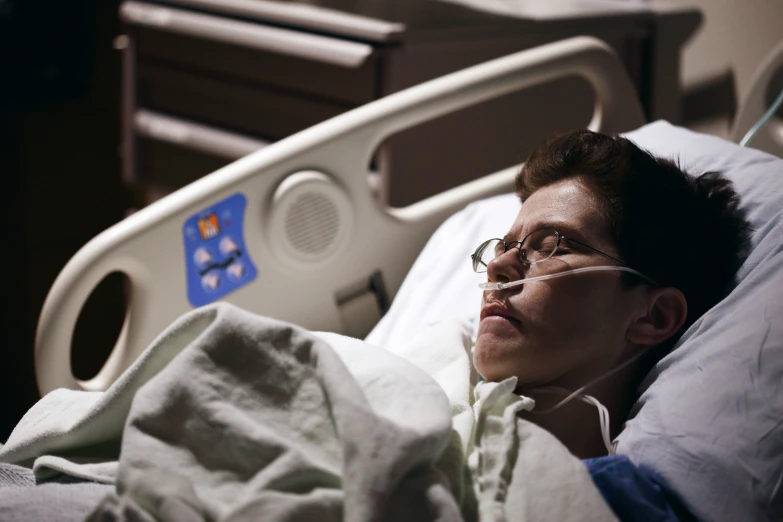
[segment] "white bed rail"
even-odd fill
[[[258,270],[254,281],[224,297],[228,301],[255,312],[290,321],[311,329],[352,333],[367,332],[371,299],[364,290],[381,282],[392,299],[414,259],[436,227],[447,217],[473,200],[512,190],[514,167],[444,192],[402,209],[383,208],[375,202],[367,184],[367,170],[372,154],[384,139],[395,132],[479,102],[565,76],[580,76],[592,85],[596,93],[596,105],[590,129],[620,133],[645,123],[634,88],[610,47],[594,38],[578,37],[524,51],[445,76],[376,101],[306,130],[241,159],[193,183],[138,212],[92,239],[68,262],[49,291],[38,325],[35,356],[38,386],[42,394],[59,387],[93,390],[106,389],[168,323],[192,308],[187,295],[185,222],[195,215],[238,193],[247,200],[243,221],[246,255]],[[72,375],[70,361],[71,340],[79,312],[93,290],[110,272],[124,272],[132,283],[132,295],[123,329],[106,364],[91,381],[78,381]],[[296,251],[296,237],[326,230],[325,237],[314,251]],[[307,219],[293,211],[298,208],[316,209]]]
[[[773,81],[783,68],[783,42],[781,40],[765,58],[756,70],[749,90],[741,104],[734,122],[731,137],[732,141],[739,143],[745,135],[768,110],[768,92]],[[783,157],[783,119],[773,116],[753,137],[748,146]],[[779,94],[775,91],[773,98]]]

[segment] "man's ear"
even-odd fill
[[[629,327],[626,338],[632,343],[646,346],[659,344],[677,333],[685,322],[687,317],[687,304],[684,294],[678,289],[671,287],[651,289],[646,296],[646,309],[640,310]]]

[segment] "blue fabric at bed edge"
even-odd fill
[[[620,521],[647,522],[691,522],[693,518],[682,505],[681,501],[660,476],[653,470],[643,466],[636,466],[626,457],[619,454],[584,460],[593,481],[606,502]]]

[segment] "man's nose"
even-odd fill
[[[519,259],[519,253],[517,248],[510,248],[509,250],[490,261],[487,266],[487,273],[489,281],[494,282],[508,282],[517,280],[523,278],[523,266]]]

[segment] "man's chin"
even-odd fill
[[[512,343],[510,339],[498,336],[491,332],[479,332],[473,354],[473,361],[477,371],[485,380],[493,382],[501,381],[516,374],[516,370],[522,356],[521,352],[520,339],[517,335],[516,342]]]

